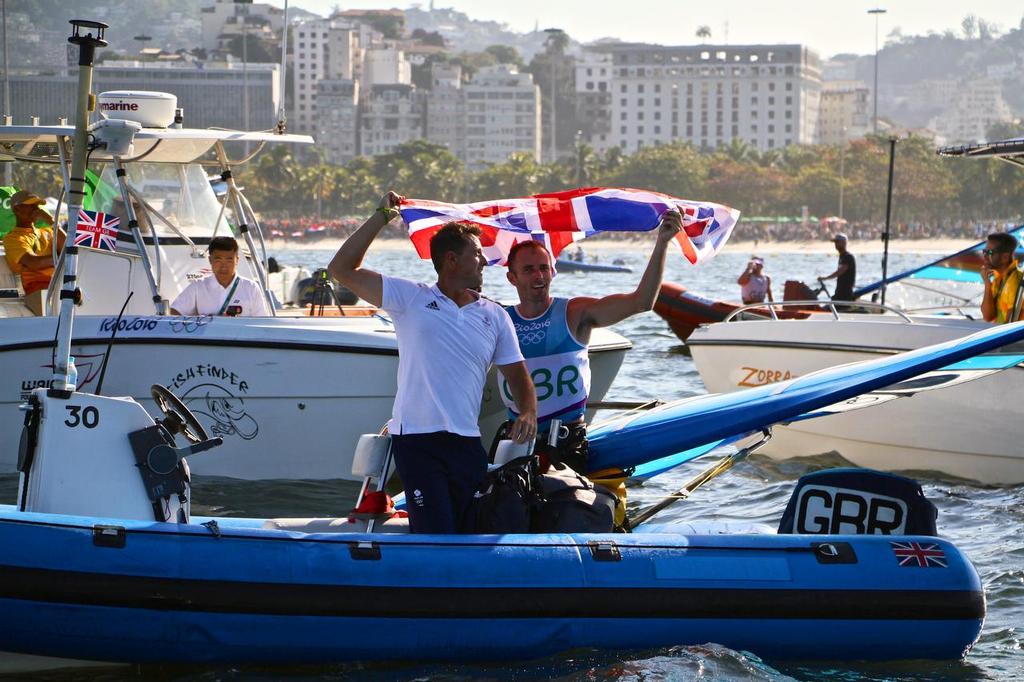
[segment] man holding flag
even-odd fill
[[[402,198],[391,191],[383,197],[376,212],[345,241],[328,266],[332,275],[364,300],[389,312],[394,323],[399,349],[398,389],[389,426],[394,457],[405,491],[412,533],[467,533],[475,530],[471,512],[474,493],[486,475],[487,455],[480,442],[479,409],[488,369],[494,363],[504,376],[519,414],[508,436],[521,444],[536,437],[536,399],[511,322],[499,305],[480,296],[485,260],[478,227],[450,220],[436,227],[427,244],[438,282],[428,285],[378,273],[362,266],[364,254],[384,226],[400,213],[397,208]]]
[[[547,433],[550,420],[557,419],[562,423],[554,456],[581,473],[586,473],[586,428],[583,420],[590,388],[590,372],[587,346],[593,329],[613,325],[629,317],[652,309],[661,284],[668,247],[682,228],[681,212],[671,208],[662,214],[654,248],[638,285],[634,291],[597,298],[586,296],[570,298],[553,298],[550,293],[550,285],[554,274],[553,257],[540,241],[522,241],[512,246],[507,259],[507,279],[517,289],[519,304],[505,308],[512,320],[537,393],[539,441],[548,443]],[[500,394],[514,419],[516,412],[503,381]]]

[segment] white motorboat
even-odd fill
[[[835,451],[856,465],[878,469],[935,471],[992,484],[1024,483],[1024,456],[1017,427],[1024,413],[1024,404],[1012,398],[1024,381],[1024,368],[1018,367],[971,383],[921,395],[911,401],[897,401],[869,410],[838,414],[776,428],[774,439],[760,452],[778,458],[806,456]],[[984,322],[952,318],[901,317],[896,315],[844,315],[830,319],[742,321],[707,325],[697,329],[687,342],[706,388],[711,392],[735,391],[800,376],[821,369],[921,347],[964,336],[992,325]],[[1003,349],[1009,353],[1024,352],[1024,347]]]
[[[93,125],[89,167],[94,174],[91,209],[121,217],[115,251],[79,245],[76,265],[79,290],[88,292],[77,309],[72,351],[79,374],[79,385],[91,391],[131,396],[157,415],[149,390],[152,383],[172,385],[210,431],[225,438],[220,457],[197,462],[195,473],[252,479],[275,478],[317,479],[350,477],[351,457],[358,435],[370,424],[383,425],[389,417],[396,388],[397,346],[391,322],[372,308],[345,309],[345,315],[311,318],[304,309],[276,310],[271,318],[169,317],[169,304],[189,281],[208,272],[205,247],[215,235],[240,234],[242,254],[238,272],[259,282],[272,303],[271,288],[284,292],[294,287],[268,274],[258,219],[231,177],[232,170],[270,144],[312,144],[309,136],[177,128],[170,119],[145,108],[154,101],[166,109],[169,96],[132,98],[131,92],[99,97],[140,105],[121,108]],[[34,313],[2,257],[0,267],[0,432],[15,433],[23,419],[17,407],[32,389],[52,382],[60,290],[65,270],[61,256],[39,317]],[[59,165],[67,187],[74,126],[0,125],[0,159]],[[601,400],[618,371],[630,342],[611,331],[595,333],[591,347],[594,401]],[[493,376],[480,413],[485,443],[505,415]],[[210,167],[222,175],[227,189],[219,202],[207,178]],[[0,471],[14,471],[17,451],[0,447]],[[246,143],[256,148],[249,156],[230,157]],[[112,349],[102,386],[100,369],[108,346]],[[142,127],[114,116],[141,118]],[[108,151],[120,145],[120,155]],[[125,134],[132,147],[125,151]]]
[[[866,308],[883,308],[883,314],[864,315],[832,307],[832,315],[816,315],[804,320],[737,320],[735,313],[724,322],[700,327],[687,342],[706,388],[712,392],[727,392],[780,381],[827,367],[922,347],[967,335],[992,325],[976,318],[982,291],[978,270],[983,243],[858,290],[854,295],[866,295],[887,289],[888,299],[904,309],[865,304]],[[888,470],[930,470],[992,484],[1024,484],[1024,457],[1017,428],[1024,415],[1024,402],[1014,399],[1024,379],[1024,369],[1020,367],[972,383],[922,395],[915,401],[894,402],[874,410],[833,415],[776,429],[776,438],[761,451],[777,458],[812,455],[835,451],[857,465]],[[1024,138],[939,150],[940,154],[954,156],[993,156],[1018,164],[1024,157]],[[908,311],[926,311],[925,296],[946,314],[919,315]],[[1010,347],[1001,352],[1013,354],[1024,349]],[[1011,231],[1019,240],[1024,227]]]

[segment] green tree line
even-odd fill
[[[843,196],[843,217],[852,221],[880,221],[884,219],[890,142],[885,136],[872,136],[844,146],[794,146],[779,150],[759,151],[738,140],[714,152],[703,152],[684,142],[646,147],[628,156],[615,147],[602,155],[584,144],[576,146],[574,157],[544,164],[523,153],[512,154],[504,163],[471,173],[444,147],[421,139],[403,144],[392,153],[371,158],[359,157],[344,165],[330,165],[321,160],[303,161],[282,145],[265,152],[238,175],[256,209],[272,217],[363,215],[373,208],[381,193],[389,188],[411,197],[453,202],[467,202],[516,197],[588,186],[632,187],[660,191],[677,197],[722,203],[741,210],[747,216],[798,216],[805,205],[810,214],[822,217],[839,214],[840,188]],[[997,160],[938,157],[932,142],[920,137],[901,138],[896,145],[893,209],[893,220],[943,223],[958,220],[1017,219],[1024,211],[1024,170]]]

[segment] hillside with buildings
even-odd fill
[[[922,36],[891,35],[879,55],[879,121],[874,121],[873,56],[837,55],[824,59],[804,44],[662,46],[605,41],[581,46],[557,28],[517,34],[498,22],[477,20],[448,8],[338,10],[324,18],[299,10],[290,13],[286,86],[282,89],[280,58],[285,19],[282,9],[266,2],[238,3],[231,0],[149,0],[145,2],[64,0],[9,3],[11,115],[20,122],[34,115],[47,122],[68,114],[74,92],[75,64],[67,59],[63,17],[86,16],[109,22],[111,48],[104,51],[95,75],[97,89],[153,89],[176,93],[189,125],[270,128],[284,103],[289,130],[315,135],[324,161],[342,165],[357,157],[383,155],[412,140],[425,139],[447,148],[470,170],[481,170],[519,153],[543,163],[571,157],[582,144],[601,154],[613,149],[629,155],[649,146],[683,142],[707,152],[741,144],[762,153],[797,145],[846,144],[876,130],[912,131],[941,143],[979,140],[994,126],[1015,122],[1024,107],[1022,68],[1024,33],[1018,26],[1001,35],[982,20],[967,18],[959,33]],[[39,75],[45,75],[47,88],[39,88]]]

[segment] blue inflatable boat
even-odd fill
[[[699,533],[691,527],[642,525],[632,534],[410,535],[402,519],[383,519],[371,529],[367,519],[271,519],[191,518],[185,459],[219,444],[167,389],[154,385],[154,397],[166,417],[156,423],[136,401],[41,387],[30,394],[20,446],[18,506],[0,506],[0,651],[112,662],[326,663],[353,660],[520,660],[575,648],[630,649],[714,642],[774,659],[958,659],[977,639],[985,613],[985,597],[976,570],[958,549],[934,533],[934,508],[923,502],[917,485],[890,475],[878,486],[849,473],[799,483],[778,532],[725,528]],[[833,370],[761,390],[693,399],[595,431],[595,455],[603,466],[646,466],[672,448],[689,447],[699,431],[705,445],[667,458],[674,464],[747,432],[811,412],[855,407],[858,396],[922,374],[929,379],[886,389],[895,397],[995,369],[944,366],[1024,339],[1024,323],[1001,326],[940,346]],[[178,448],[175,433],[191,442]]]
[[[715,642],[773,659],[955,659],[964,655],[978,636],[985,613],[985,598],[976,570],[952,544],[932,536],[684,535],[674,534],[447,536],[307,532],[264,528],[263,520],[197,519],[187,525],[25,513],[8,508],[0,511],[0,649],[47,656],[126,662],[322,663],[352,660],[522,660],[575,648],[628,649]],[[907,552],[923,556],[905,564]]]

